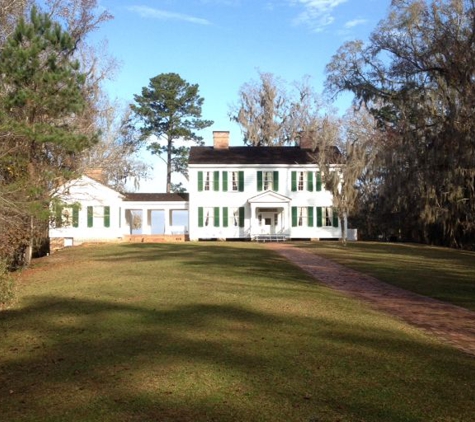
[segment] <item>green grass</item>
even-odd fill
[[[211,243],[200,243],[143,245],[133,244],[72,248],[36,262],[34,267],[21,275],[15,307],[0,314],[0,421],[18,421],[290,421],[472,421],[475,414],[475,359],[435,340],[399,321],[392,319],[317,283],[271,251],[252,243]]]
[[[334,260],[346,266],[371,275],[390,284],[427,296],[454,304],[475,311],[475,253],[445,248],[411,244],[364,242],[351,242],[344,246],[339,242],[308,242],[295,244],[321,255]]]

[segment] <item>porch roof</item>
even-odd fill
[[[145,202],[187,202],[189,199],[189,193],[126,193],[124,201]]]

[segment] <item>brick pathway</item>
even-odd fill
[[[287,243],[268,243],[267,246],[298,266],[320,281],[331,287],[357,298],[368,302],[375,308],[394,315],[407,322],[435,335],[444,341],[470,354],[475,355],[475,313],[466,309],[407,291],[380,281],[375,278],[348,268]]]

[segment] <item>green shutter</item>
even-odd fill
[[[296,227],[297,225],[297,207],[294,207],[293,205],[291,212],[292,210],[292,227]]]
[[[313,187],[313,179],[314,173],[310,171],[308,171],[307,174],[307,190],[311,192],[312,192],[314,188]]]
[[[245,211],[244,207],[239,207],[239,227],[243,228],[244,227],[245,219]]]
[[[262,191],[263,187],[263,176],[262,171],[257,171],[257,189],[258,191]]]
[[[87,227],[91,228],[92,226],[93,228],[93,208],[92,206],[88,206],[87,209]]]
[[[203,191],[203,173],[202,171],[198,171],[198,191]]]
[[[203,207],[198,207],[198,227],[202,227],[204,226],[203,217]]]
[[[296,190],[297,192],[297,173],[296,171],[292,171],[291,174],[291,191],[295,192]]]
[[[239,188],[239,192],[243,192],[244,190],[244,171],[239,171]]]
[[[223,213],[222,211],[223,219],[223,227],[228,227],[228,207],[223,207]]]
[[[322,189],[322,180],[321,173],[319,172],[317,172],[316,177],[316,189],[317,191],[321,191]]]
[[[220,225],[220,218],[219,211],[220,211],[219,207],[214,207],[214,227],[219,227]]]
[[[314,225],[314,208],[309,206],[307,209],[308,215],[308,227],[313,227]]]
[[[74,228],[80,227],[79,226],[79,207],[80,206],[76,205],[74,207],[73,205],[73,209],[72,224]]]
[[[317,207],[317,227],[322,227],[322,207]]]
[[[215,191],[219,191],[219,171],[214,171],[213,179],[213,190]]]
[[[58,228],[59,228],[63,226],[62,217],[62,212],[63,208],[61,205],[57,204],[56,203],[55,210],[55,227]]]
[[[118,219],[119,227],[120,229],[122,224],[122,216],[121,207],[119,207]]]
[[[278,171],[274,171],[273,174],[273,185],[274,191],[278,191],[279,189],[279,173]]]
[[[110,206],[104,206],[104,227],[109,228],[110,226]]]
[[[228,173],[227,171],[223,171],[222,174],[222,188],[223,192],[227,192],[228,190]]]
[[[338,227],[339,225],[338,209],[334,208],[332,210],[332,215],[333,219],[332,224],[333,222],[333,227]]]

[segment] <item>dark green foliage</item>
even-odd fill
[[[189,147],[177,146],[175,141],[179,139],[186,141],[192,141],[198,144],[202,144],[202,138],[195,133],[212,125],[212,121],[201,119],[202,107],[204,100],[198,93],[199,88],[197,84],[191,85],[175,73],[166,73],[151,78],[148,87],[142,88],[142,94],[133,96],[136,104],[130,106],[141,122],[140,130],[142,139],[148,139],[152,136],[156,137],[155,141],[150,144],[149,149],[152,153],[161,156],[165,156],[164,160],[167,164],[167,193],[172,190],[171,174],[177,172],[187,177],[187,168]],[[159,141],[164,138],[164,144]]]
[[[333,91],[349,90],[353,92],[357,103],[367,105],[372,111],[384,136],[384,141],[377,146],[378,154],[372,177],[375,182],[372,198],[363,205],[362,212],[372,212],[377,220],[372,235],[386,231],[386,235],[449,246],[475,248],[475,122],[473,118],[475,63],[475,6],[473,1],[453,0],[435,0],[430,2],[412,1],[393,2],[390,16],[380,23],[366,46],[359,42],[346,43],[338,52],[328,66],[328,88]]]
[[[20,251],[19,256],[28,261],[35,237],[45,235],[49,218],[49,204],[51,191],[59,184],[74,174],[77,154],[90,145],[93,140],[79,133],[75,125],[75,118],[84,108],[86,101],[86,93],[84,89],[85,77],[79,70],[79,63],[72,57],[76,47],[71,37],[47,16],[33,8],[28,21],[21,18],[14,32],[6,41],[0,53],[0,182],[1,194],[0,219],[6,222],[0,232],[0,239],[8,241],[8,247]],[[0,255],[10,259],[12,251],[1,248]]]

